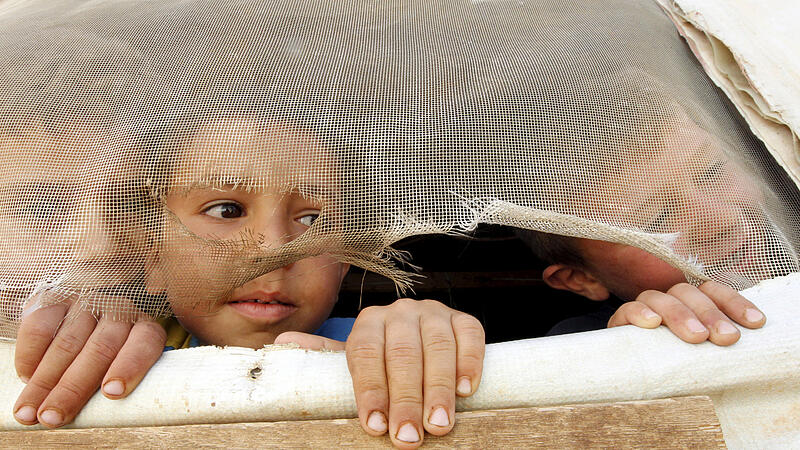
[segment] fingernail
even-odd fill
[[[757,322],[761,321],[764,317],[764,315],[759,311],[751,308],[747,308],[745,312],[745,318],[750,322]]]
[[[469,377],[462,377],[458,382],[456,389],[459,394],[464,395],[470,395],[472,391],[471,381]]]
[[[36,422],[36,409],[31,406],[23,406],[15,413],[15,417],[20,421],[25,423]]]
[[[449,426],[449,418],[447,413],[444,408],[440,407],[433,411],[429,418],[428,422],[433,425],[441,427],[445,427]]]
[[[103,385],[102,391],[106,394],[112,396],[118,396],[122,395],[125,391],[125,387],[123,382],[119,380],[112,380]]]
[[[23,376],[19,376],[20,380],[24,383],[27,384],[29,382],[30,378],[31,377]]]
[[[372,430],[376,432],[382,433],[387,430],[387,422],[384,414],[378,411],[374,411],[368,416],[367,426]]]
[[[404,442],[413,443],[419,441],[419,435],[417,429],[411,423],[407,423],[399,428],[397,435],[397,439]]]
[[[702,333],[707,331],[707,330],[703,324],[696,319],[692,318],[693,319],[689,319],[686,323],[687,328],[693,333]]]
[[[643,313],[644,318],[649,320],[651,319],[655,319],[659,317],[659,315],[650,309],[645,309],[644,308]]]
[[[738,333],[738,329],[726,321],[719,321],[717,325],[717,330],[719,334],[733,334]]]
[[[58,412],[54,410],[45,410],[40,416],[40,422],[52,426],[58,426],[62,424],[63,420],[62,415]]]

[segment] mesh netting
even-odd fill
[[[482,222],[634,245],[657,255],[695,280],[714,279],[738,288],[798,269],[797,193],[719,92],[711,84],[657,4],[639,0],[425,1],[60,1],[0,1],[0,335],[13,338],[23,304],[33,298],[43,304],[69,300],[106,315],[212,314],[250,285],[278,303],[291,303],[291,284],[312,290],[304,295],[334,299],[346,262],[386,275],[405,288],[412,280],[394,264],[404,257],[389,245],[412,234],[465,234]]]

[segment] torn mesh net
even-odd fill
[[[712,86],[667,17],[653,3],[639,0],[488,2],[454,0],[369,2],[303,1],[72,1],[0,2],[0,313],[3,337],[13,338],[24,302],[34,299],[41,304],[71,301],[100,314],[129,318],[169,315],[171,302],[195,303],[199,315],[230,296],[237,286],[305,258],[323,254],[389,276],[403,288],[412,280],[394,264],[404,257],[389,246],[404,237],[422,234],[465,234],[483,222],[639,246],[681,269],[690,280],[714,279],[739,289],[798,269],[797,193],[720,92]],[[254,192],[269,196],[299,196],[320,206],[319,217],[304,232],[269,233],[248,229],[231,236],[195,233],[169,205],[169,199],[189,196],[196,189]],[[163,289],[148,287],[157,270]]]

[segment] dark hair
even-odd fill
[[[577,238],[566,236],[525,229],[515,228],[515,233],[532,251],[538,258],[549,264],[563,264],[574,265],[580,267],[586,266],[586,262],[578,250],[576,244]]]

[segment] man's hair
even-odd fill
[[[567,236],[560,235],[525,229],[516,228],[515,232],[519,239],[526,243],[526,244],[538,258],[549,264],[564,264],[583,267],[587,264],[576,247],[576,238]]]

